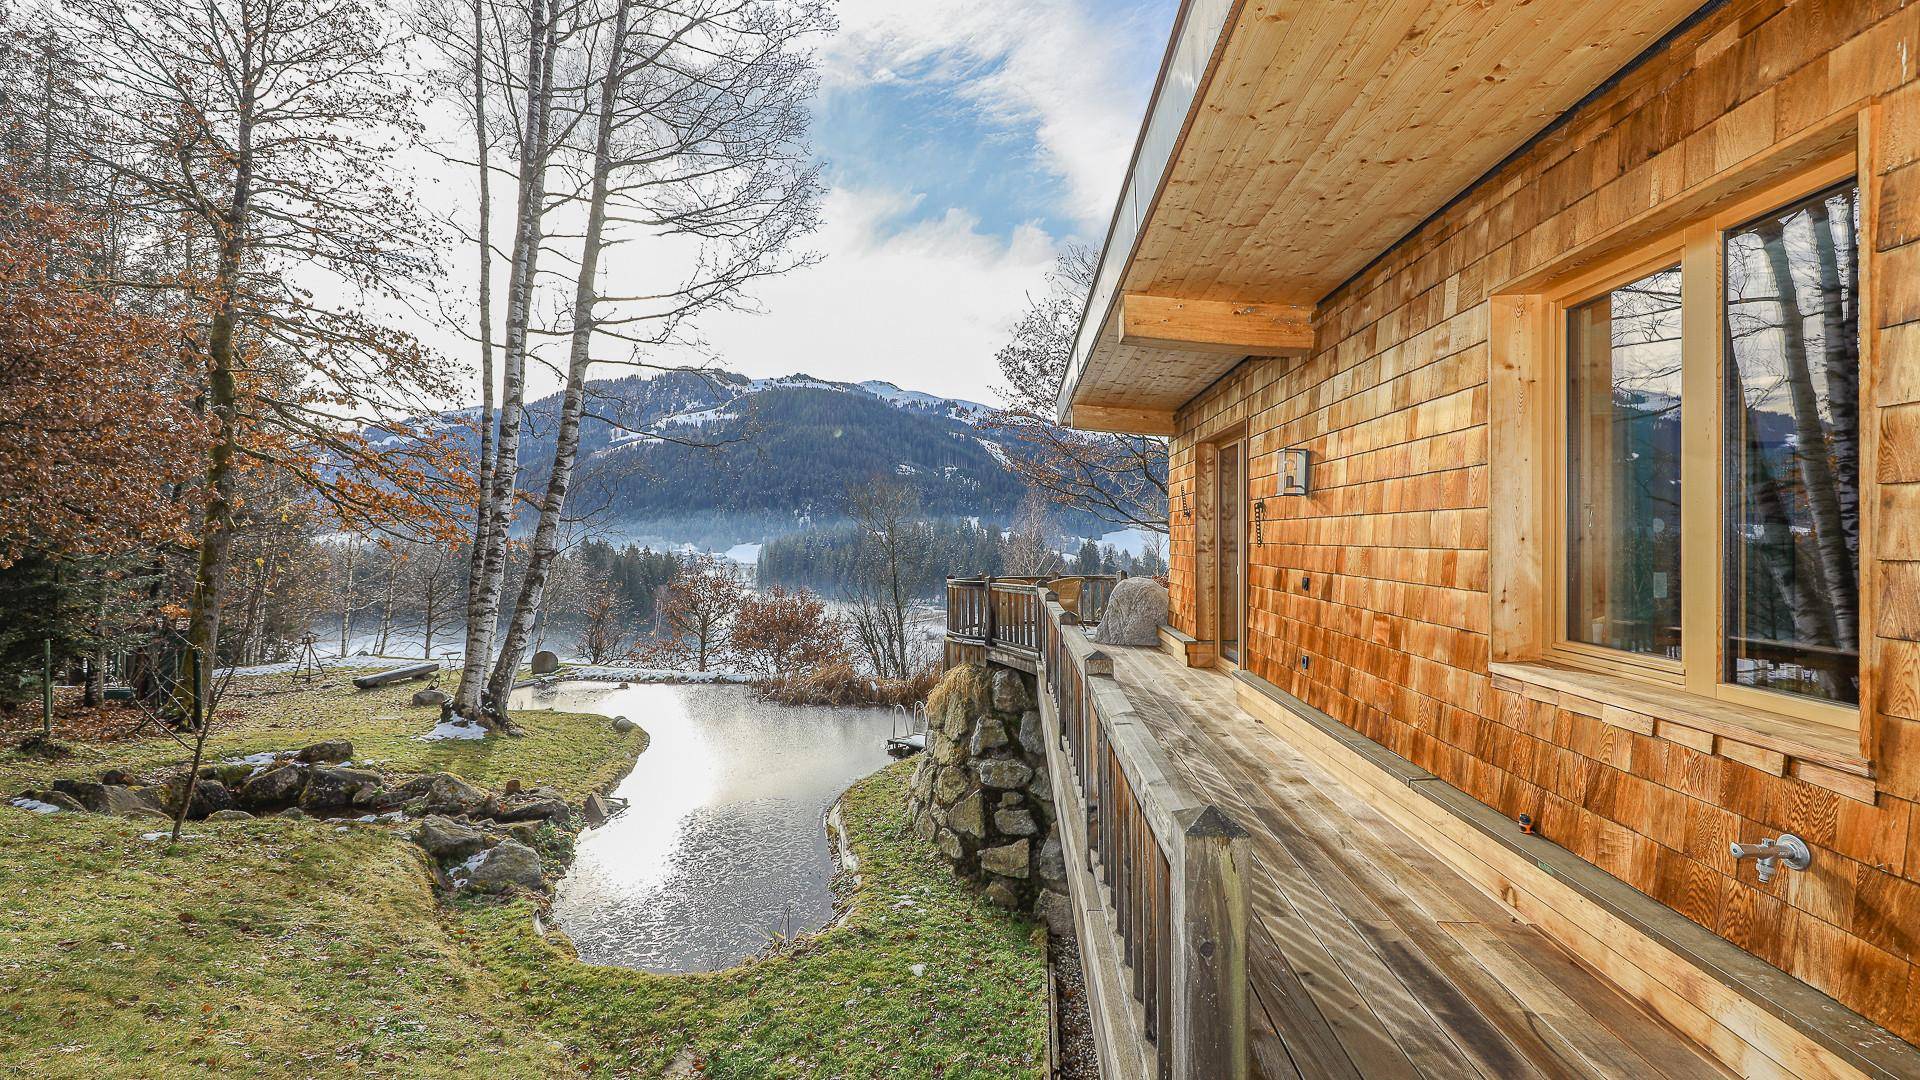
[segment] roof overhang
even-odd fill
[[[1184,0],[1098,265],[1060,401],[1062,420],[1087,428],[1162,434],[1173,429],[1172,413],[1248,356],[1305,355],[1312,347],[1316,304],[1703,7],[1702,0],[1341,0]]]

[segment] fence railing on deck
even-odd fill
[[[1039,653],[1043,604],[1050,591],[1063,601],[1063,606],[1087,624],[1097,622],[1118,578],[1108,575],[1058,577],[977,575],[969,578],[947,578],[947,667],[994,658],[1034,671]]]
[[[1016,580],[982,577],[948,580],[948,665],[985,659],[1019,666],[1037,674],[1064,850],[1087,873],[1075,896],[1114,940],[1135,1028],[1127,1038],[1109,1030],[1099,1039],[1103,1055],[1130,1055],[1122,1048],[1137,1042],[1140,1059],[1117,1063],[1112,1075],[1201,1080],[1244,1078],[1248,1067],[1246,955],[1246,834],[1219,810],[1194,798],[1166,765],[1163,751],[1112,674],[1112,662],[1080,629],[1100,616],[1115,579]],[[1104,982],[1089,963],[1090,992],[1098,993]]]
[[[1248,1064],[1246,956],[1246,833],[1217,808],[1196,799],[1169,769],[1159,745],[1112,674],[1112,661],[1082,633],[1072,612],[1048,602],[1041,621],[1041,690],[1058,729],[1061,775],[1056,782],[1084,817],[1085,858],[1097,881],[1126,965],[1145,1040],[1153,1046],[1152,1074],[1162,1078],[1245,1077]]]

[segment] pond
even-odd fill
[[[580,834],[575,861],[554,895],[553,920],[569,935],[583,961],[663,972],[705,971],[728,967],[762,950],[773,937],[803,933],[823,926],[834,914],[828,884],[834,868],[823,823],[833,802],[850,784],[889,763],[884,742],[893,729],[893,713],[877,709],[787,707],[760,701],[746,687],[650,685],[621,689],[606,684],[570,683],[515,699],[515,706],[626,715],[650,733],[650,745],[614,793],[631,805],[607,824]]]

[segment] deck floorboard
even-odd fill
[[[1340,782],[1238,706],[1233,681],[1216,672],[1188,668],[1158,649],[1104,646],[1136,711],[1158,737],[1173,768],[1196,795],[1219,805],[1247,828],[1253,840],[1252,921],[1249,961],[1255,1074],[1268,1080],[1334,1077],[1520,1078],[1693,1078],[1731,1075],[1701,1049],[1635,1005],[1343,787]]]

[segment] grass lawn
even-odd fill
[[[551,785],[576,802],[588,793],[606,788],[627,772],[646,739],[640,732],[616,733],[603,716],[543,712],[521,740],[418,740],[438,722],[439,707],[410,705],[413,694],[430,683],[410,682],[359,692],[351,687],[352,670],[329,673],[322,688],[303,687],[284,674],[237,679],[226,695],[207,750],[209,762],[262,751],[294,749],[325,738],[347,738],[353,743],[356,763],[371,762],[393,773],[448,771],[483,787],[498,788],[511,778]],[[53,761],[0,749],[0,793],[9,796],[26,787],[45,787],[55,777],[90,777],[104,767],[124,767],[136,773],[162,772],[191,758],[172,738],[157,736],[103,743],[72,743],[74,755]]]
[[[563,945],[533,933],[533,902],[441,904],[430,889],[423,855],[395,830],[306,820],[190,824],[191,841],[172,852],[141,836],[158,824],[68,813],[43,817],[0,805],[0,1077],[660,1076],[674,1061],[712,1077],[1038,1077],[1045,1069],[1044,959],[1028,924],[976,901],[903,826],[905,763],[856,785],[842,811],[863,874],[846,921],[782,953],[717,975],[663,976],[580,964]],[[244,715],[223,722],[215,757],[348,736],[362,758],[398,771],[445,770],[492,787],[512,778],[555,786],[578,798],[625,773],[644,735],[614,733],[603,717],[523,713],[527,739],[417,743],[436,711],[407,707],[412,685],[357,694],[340,688],[229,699]],[[184,758],[171,739],[89,745],[56,764],[0,751],[0,792],[111,766],[153,770]],[[248,689],[285,689],[285,676],[270,676]]]

